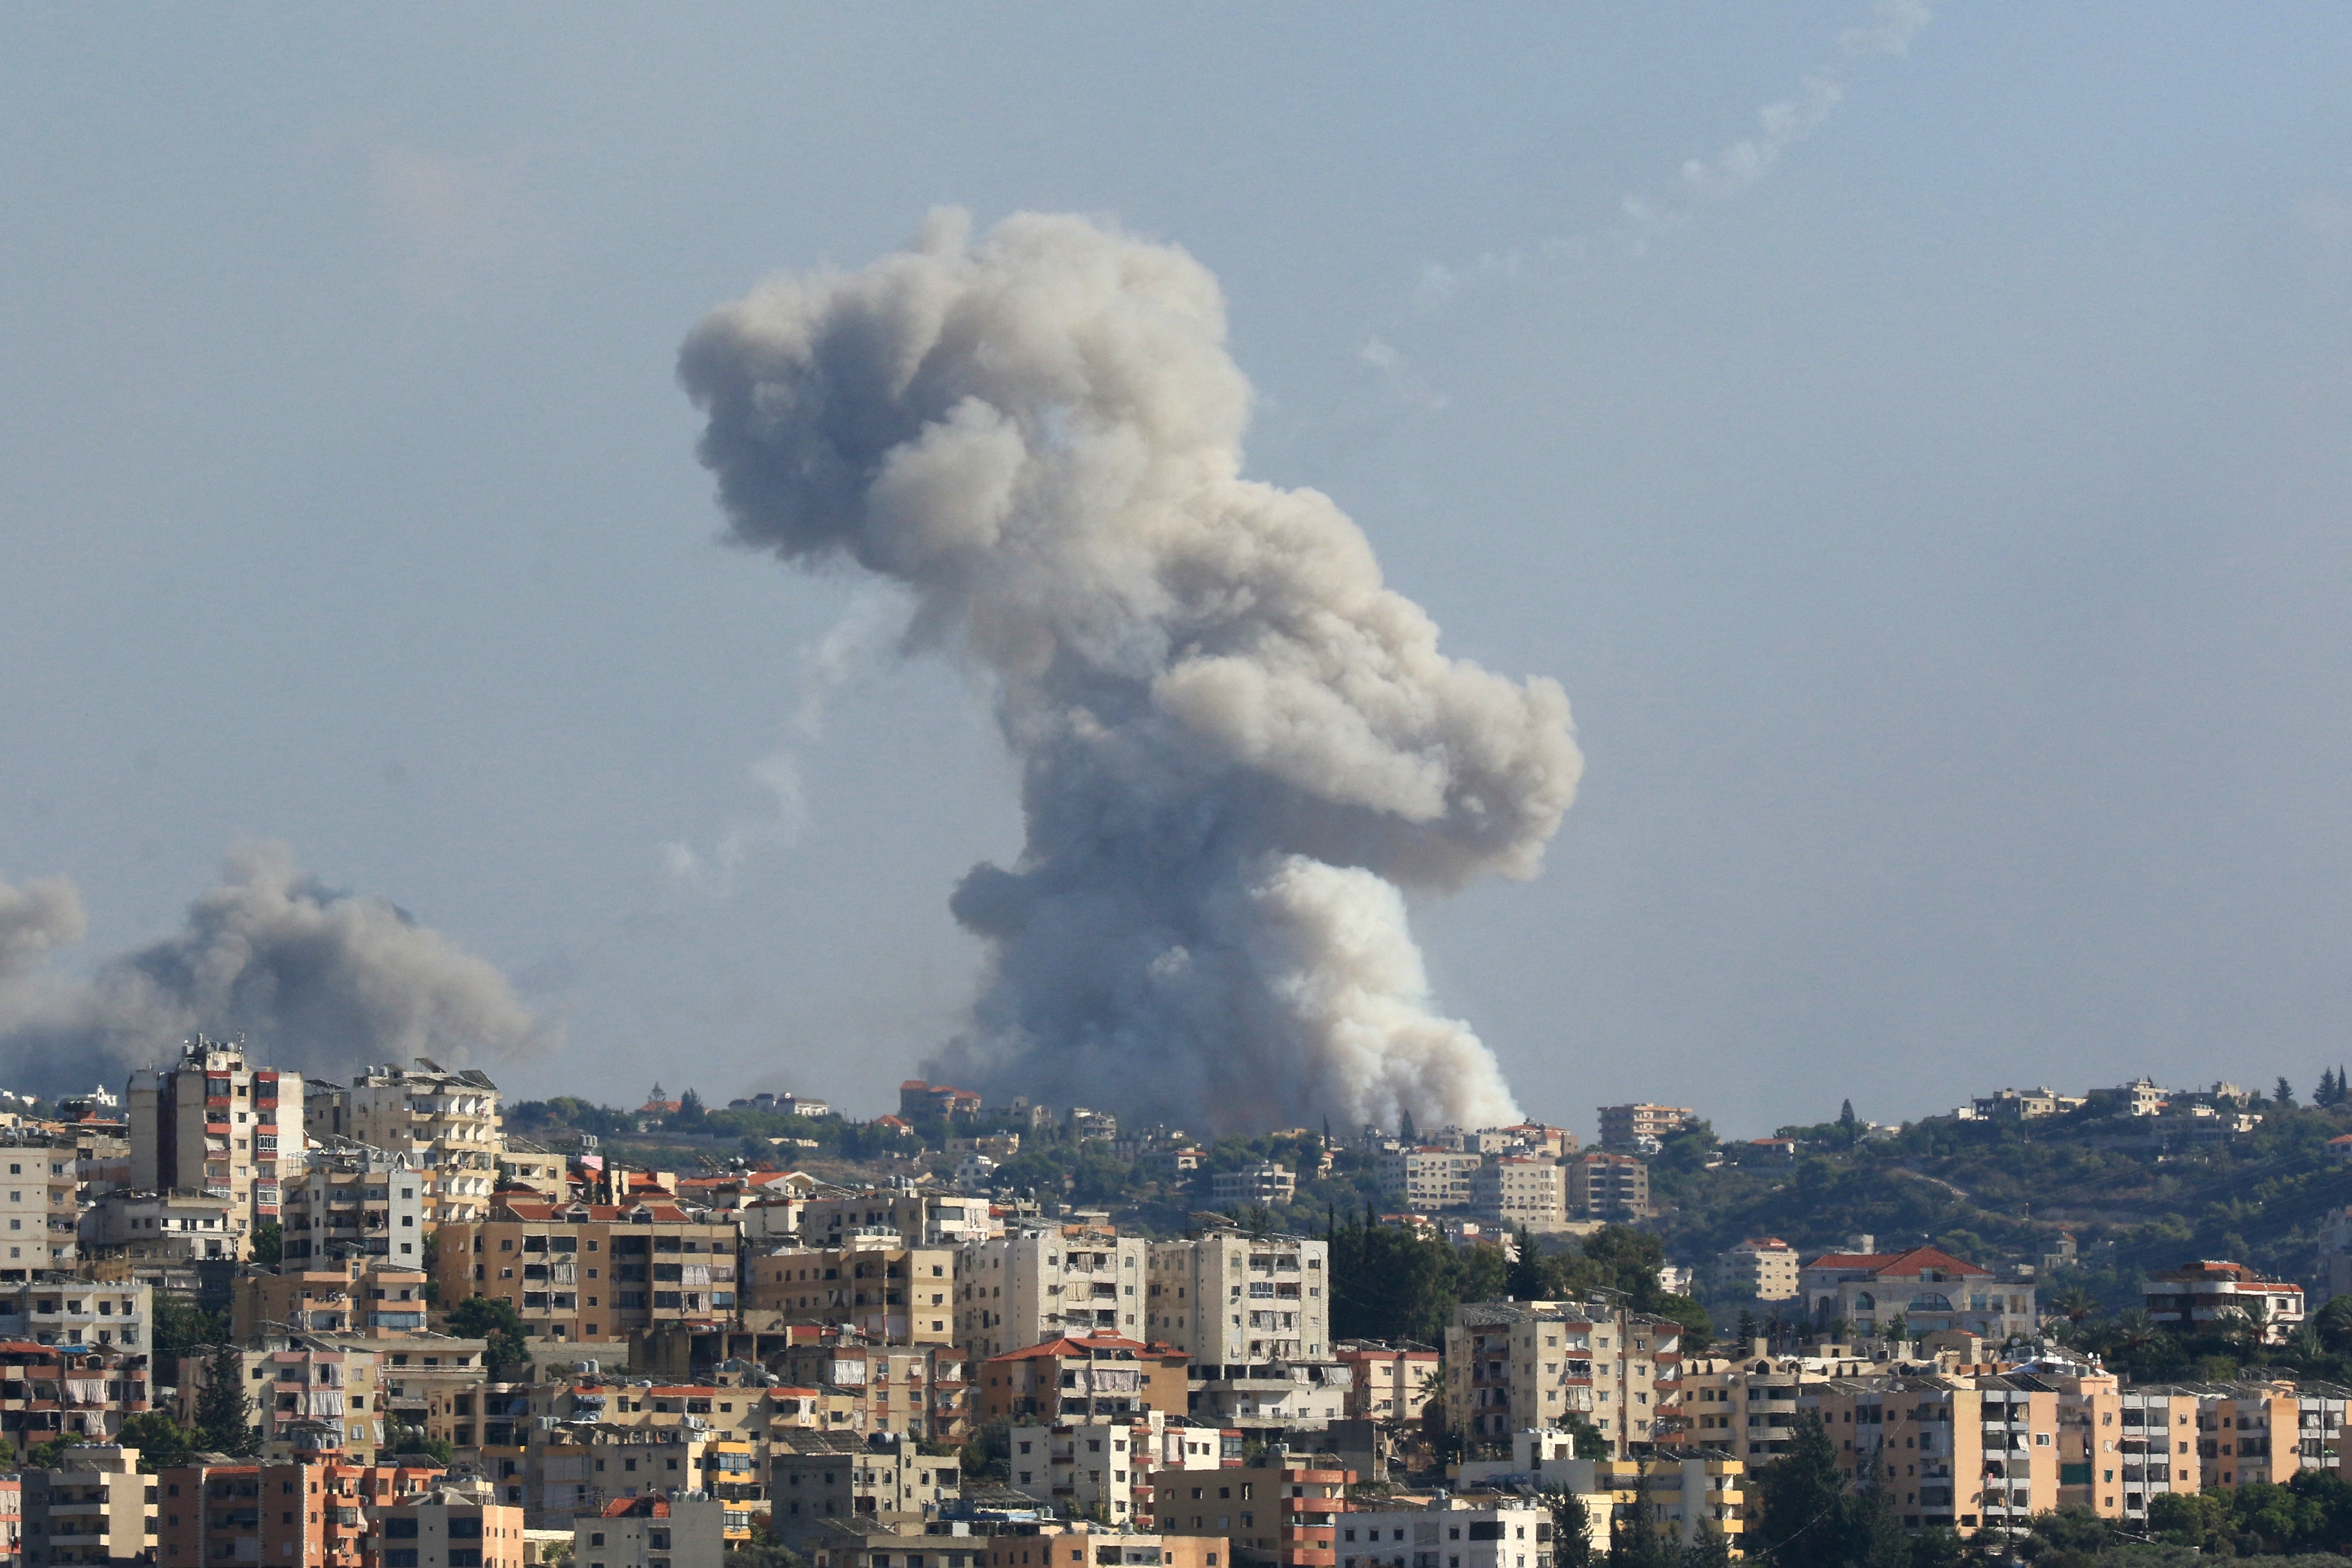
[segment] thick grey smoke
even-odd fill
[[[994,973],[971,1025],[938,1069],[982,1086],[1227,1127],[1311,1120],[1493,1124],[1517,1114],[1495,1060],[1465,1024],[1433,1013],[1399,886],[1448,890],[1483,874],[1532,875],[1581,768],[1561,689],[1545,678],[1517,684],[1438,652],[1436,627],[1415,604],[1385,588],[1365,537],[1325,495],[1244,480],[1240,450],[1252,390],[1225,350],[1223,305],[1213,277],[1185,253],[1068,216],[1018,214],[971,243],[961,214],[936,214],[915,246],[856,273],[782,277],[711,313],[683,345],[680,377],[709,420],[700,445],[737,539],[806,565],[845,556],[913,590],[915,642],[949,647],[992,675],[1003,734],[1023,764],[1026,846],[1016,868],[976,867],[951,900],[956,917],[992,944]]]
[[[184,929],[163,941],[107,959],[87,979],[44,976],[31,967],[47,952],[79,939],[84,926],[79,894],[62,877],[0,891],[0,1068],[12,1086],[53,1091],[119,1083],[130,1069],[170,1057],[187,1035],[246,1036],[257,1058],[278,1067],[335,1077],[370,1061],[402,1061],[422,1053],[450,1065],[479,1063],[555,1042],[555,1031],[520,1005],[499,970],[381,898],[331,892],[305,873],[282,844],[243,847],[227,858],[222,882],[191,904]]]

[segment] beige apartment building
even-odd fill
[[[348,1137],[362,1145],[405,1156],[412,1170],[431,1175],[433,1189],[427,1224],[483,1218],[497,1186],[503,1145],[499,1091],[488,1075],[476,1069],[451,1072],[421,1059],[419,1068],[404,1069],[389,1064],[365,1068],[347,1088],[335,1092]]]
[[[256,1221],[278,1218],[284,1176],[299,1174],[305,1147],[304,1082],[300,1073],[253,1067],[240,1043],[213,1040],[200,1035],[186,1043],[177,1062],[133,1071],[126,1092],[131,1140],[130,1186],[144,1193],[190,1191],[226,1200]]]
[[[1484,1222],[1540,1233],[1557,1231],[1568,1221],[1567,1170],[1555,1160],[1539,1156],[1506,1155],[1491,1157],[1470,1175],[1470,1207],[1474,1216]]]
[[[1170,1345],[1189,1355],[1196,1379],[1217,1380],[1223,1368],[1237,1369],[1274,1363],[1330,1360],[1328,1241],[1288,1236],[1255,1237],[1221,1228],[1196,1237],[1149,1245],[1147,1310],[1140,1337]]]
[[[357,1260],[311,1269],[292,1263],[239,1275],[234,1282],[231,1301],[232,1333],[241,1342],[267,1333],[332,1333],[380,1338],[418,1333],[427,1327],[426,1274],[416,1267]]]
[[[1648,1147],[1644,1140],[1658,1141],[1696,1125],[1699,1118],[1693,1108],[1642,1103],[1599,1107],[1598,1117],[1601,1148],[1614,1152],[1635,1152]]]
[[[501,1197],[480,1221],[444,1221],[437,1237],[437,1276],[445,1309],[474,1294],[503,1299],[516,1306],[532,1337],[589,1343],[624,1340],[635,1331],[735,1314],[739,1302],[737,1235],[733,1225],[698,1219],[672,1203],[639,1202],[626,1207],[537,1201]]]
[[[280,1257],[290,1262],[325,1267],[331,1260],[376,1258],[398,1268],[420,1268],[432,1211],[432,1171],[412,1167],[410,1155],[359,1145],[313,1152],[307,1170],[286,1188]]]
[[[1380,1188],[1383,1199],[1416,1213],[1466,1207],[1471,1201],[1471,1178],[1485,1158],[1478,1152],[1435,1145],[1419,1145],[1385,1150],[1381,1156]]]
[[[79,1258],[78,1152],[70,1141],[44,1129],[17,1126],[0,1131],[0,1167],[5,1167],[6,1181],[0,1188],[0,1218],[5,1218],[5,1234],[0,1236],[0,1282],[22,1282],[41,1270],[70,1267]]]
[[[1084,1335],[1100,1330],[1140,1337],[1150,1245],[1145,1239],[1088,1226],[1055,1226],[1023,1229],[961,1248],[955,1260],[955,1341],[982,1360],[1065,1334]]]
[[[1718,1255],[1718,1271],[1724,1285],[1748,1285],[1760,1303],[1793,1300],[1801,1295],[1800,1258],[1796,1249],[1777,1237],[1751,1238]]]
[[[1572,1157],[1564,1167],[1566,1207],[1570,1218],[1628,1221],[1643,1218],[1650,1213],[1649,1175],[1645,1163],[1630,1155],[1593,1151]]]
[[[740,1303],[743,1312],[782,1323],[846,1323],[872,1340],[897,1344],[948,1344],[954,1342],[956,1251],[949,1248],[907,1247],[894,1231],[858,1239],[838,1247],[781,1249],[746,1258]]]
[[[1684,1331],[1678,1322],[1594,1303],[1531,1301],[1460,1303],[1447,1331],[1445,1389],[1449,1426],[1477,1442],[1507,1441],[1518,1429],[1557,1426],[1571,1415],[1587,1421],[1609,1442],[1614,1457],[1625,1458],[1630,1445],[1660,1442],[1679,1430],[1682,1418],[1681,1338]]]

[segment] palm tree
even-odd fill
[[[2080,1335],[2084,1324],[2096,1313],[2098,1305],[2095,1298],[2079,1285],[2063,1293],[2053,1304],[2053,1311],[2066,1320],[2070,1338]]]
[[[2352,1296],[2338,1295],[2331,1298],[2316,1315],[2315,1326],[2321,1343],[2329,1351],[2338,1354],[2352,1354]]]

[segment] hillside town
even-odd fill
[[[2347,1386],[2282,1368],[2297,1347],[2352,1348],[2352,1223],[2338,1216],[2307,1283],[2215,1257],[2154,1270],[2103,1351],[2081,1291],[2052,1291],[2084,1265],[2068,1233],[2031,1259],[1859,1233],[1825,1247],[1749,1235],[1706,1258],[1667,1257],[1651,1167],[1706,1127],[1689,1106],[1603,1106],[1594,1149],[1561,1127],[1297,1129],[1244,1144],[910,1080],[895,1112],[855,1124],[813,1096],[759,1094],[712,1113],[689,1093],[617,1113],[571,1101],[510,1105],[488,1074],[418,1061],[315,1081],[201,1036],[113,1092],[5,1103],[8,1248],[0,1276],[0,1426],[17,1468],[0,1486],[0,1528],[25,1563],[281,1562],[356,1568],[688,1568],[798,1560],[824,1568],[979,1568],[1046,1560],[1242,1568],[1556,1568],[1622,1557],[1635,1535],[1679,1563],[1740,1559],[1775,1502],[1807,1473],[1892,1530],[1962,1552],[2080,1516],[2127,1536],[2177,1538],[2229,1497],[2341,1475]],[[2282,1106],[2229,1087],[2176,1095],[2144,1082],[2088,1096],[2000,1090],[1948,1120],[2017,1124],[2084,1115],[2245,1137]],[[1708,1149],[1698,1168],[1798,1158],[1811,1135],[1864,1147],[1895,1134],[1845,1124]],[[1086,1202],[1075,1176],[1039,1184],[1040,1145],[1128,1172],[1120,1201]],[[1350,1172],[1377,1202],[1308,1225],[1299,1199]],[[671,1140],[710,1145],[688,1165],[635,1163],[619,1151]],[[2198,1354],[2178,1375],[2144,1376],[2159,1341]],[[798,1128],[719,1149],[743,1125]]]

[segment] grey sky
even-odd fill
[[[907,239],[932,203],[1104,214],[1198,255],[1227,291],[1234,355],[1259,389],[1251,471],[1336,497],[1460,655],[1567,686],[1588,771],[1543,874],[1416,909],[1440,999],[1494,1046],[1528,1110],[1580,1126],[1607,1100],[1686,1099],[1740,1133],[1835,1113],[1916,1115],[2004,1082],[2311,1078],[2352,1052],[2352,18],[2336,6],[1942,6],[1899,58],[1840,49],[1868,5],[1654,5],[1476,12],[1368,7],[269,10],[14,9],[0,34],[0,879],[74,878],[90,935],[51,962],[75,971],[169,934],[240,839],[282,840],[325,883],[381,894],[501,967],[571,1042],[506,1074],[522,1092],[800,1087],[871,1111],[971,996],[976,953],[944,908],[958,876],[1019,846],[1012,779],[985,713],[951,672],[887,657],[890,602],[724,547],[672,360],[693,321],[773,270],[863,262]],[[1623,203],[1665,198],[1828,68],[1843,95],[1752,183],[1643,223]]]

